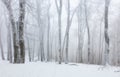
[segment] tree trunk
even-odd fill
[[[91,46],[90,39],[90,31],[88,21],[88,16],[87,9],[87,5],[86,0],[85,1],[84,5],[85,7],[85,18],[87,30],[88,36],[88,63],[90,63],[90,53],[91,55],[90,50],[90,44]]]
[[[66,52],[65,55],[66,53],[65,64],[69,63],[68,62],[68,55],[69,43],[69,36],[70,24],[70,1],[68,0],[67,5],[67,22],[66,35],[66,45],[65,52]]]
[[[105,23],[104,21],[105,25],[104,35],[105,37],[105,65],[109,64],[109,41],[108,28],[108,13],[109,9],[108,11],[109,7],[109,0],[105,0],[105,17],[104,15],[105,19],[104,17]]]
[[[2,60],[5,60],[3,48],[2,41],[0,37],[0,42],[1,54]],[[1,36],[1,31],[0,34]]]
[[[49,1],[48,11],[48,15],[47,13],[48,17],[47,15],[48,21],[48,27],[47,31],[48,29],[47,34],[47,61],[51,60],[50,59],[50,40],[49,42],[50,38],[49,39],[50,35],[50,3]]]
[[[59,50],[58,48],[59,54],[59,64],[61,64],[62,58],[61,43],[61,21],[62,9],[62,0],[59,0],[58,4],[57,1],[58,0],[55,0],[56,5],[58,14],[58,27],[59,31],[58,29],[59,41],[58,39],[59,43]],[[58,5],[59,2],[59,7]]]
[[[8,51],[7,56],[8,54],[7,58],[10,62],[11,64],[12,62],[12,47],[11,40],[12,42],[11,37],[11,33],[10,28],[11,30],[10,25],[8,25],[8,34],[7,38],[8,46]]]
[[[25,61],[25,52],[24,39],[24,26],[25,12],[25,0],[19,0],[19,5],[20,11],[19,15],[20,13],[19,20],[19,39],[20,53],[20,60],[21,58],[20,63],[24,63]]]

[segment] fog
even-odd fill
[[[55,0],[26,0],[25,12],[24,27],[24,35],[25,47],[26,59],[27,61],[29,57],[29,53],[30,51],[32,56],[34,52],[34,60],[36,61],[38,58],[38,53],[43,51],[44,52],[45,62],[47,58],[48,49],[47,51],[48,43],[48,24],[50,21],[49,41],[49,53],[50,57],[49,57],[51,61],[58,61],[59,59],[59,31],[58,15],[57,8],[55,2]],[[90,59],[92,64],[104,64],[104,60],[105,56],[104,57],[105,51],[105,46],[104,27],[105,15],[104,17],[105,9],[105,0],[86,0],[87,15],[88,22],[90,33]],[[84,2],[85,0],[70,0],[70,19],[75,11],[75,13],[73,16],[69,33],[69,37],[68,56],[68,61],[71,62],[76,62],[78,58],[78,54],[79,50],[78,51],[79,33],[78,28],[79,22],[82,27],[83,25],[82,30],[84,30],[83,34],[81,31],[81,36],[84,40],[79,40],[83,42],[83,47],[81,48],[83,63],[88,63],[88,49],[87,51],[88,45],[88,34],[86,25],[85,14],[85,9]],[[109,24],[108,33],[110,41],[109,51],[110,50],[109,58],[110,64],[115,65],[120,65],[120,34],[119,36],[120,28],[120,21],[119,23],[120,17],[120,1],[118,0],[110,0],[109,6],[108,17],[108,26]],[[12,35],[12,29],[10,25],[9,17],[9,13],[6,7],[2,1],[3,0],[0,0],[0,35],[1,40],[0,42],[3,46],[1,51],[3,51],[6,58],[7,58],[8,46],[8,41],[14,41],[12,40],[8,40],[8,33],[11,32],[11,37]],[[67,20],[68,12],[67,13],[68,6],[67,4],[68,0],[63,0],[62,3],[61,27],[61,46],[64,51],[62,51],[63,63],[65,60],[65,48],[64,41],[67,24]],[[18,0],[12,0],[11,5],[13,12],[15,22],[19,21],[19,11]],[[78,21],[78,14],[80,14],[80,21]],[[41,50],[41,42],[43,46],[43,50]],[[12,54],[14,54],[13,49],[14,49],[12,46]],[[59,0],[57,0],[58,7],[59,5]],[[10,31],[9,31],[8,30],[8,26],[10,26]],[[48,19],[48,14],[50,17],[49,21]],[[77,12],[75,10],[77,8]],[[79,8],[80,10],[79,12],[78,10]],[[98,62],[101,61],[100,63]]]

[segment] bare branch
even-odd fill
[[[57,8],[57,12],[59,12],[59,8],[58,5],[57,0],[55,0],[56,8]]]

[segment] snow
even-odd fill
[[[115,67],[109,66],[102,69],[98,69],[102,67],[102,66],[95,65],[79,64],[62,64],[60,65],[56,63],[52,63],[48,62],[44,63],[45,62],[41,63],[43,62],[37,62],[22,64],[10,64],[7,62],[0,62],[0,77],[120,77],[120,72],[118,72],[116,71],[120,68],[119,67]]]

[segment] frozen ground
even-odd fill
[[[45,63],[37,62],[33,63],[19,64],[10,64],[7,62],[0,62],[0,77],[120,77],[120,72],[117,70],[120,68],[116,67],[111,67],[109,66],[103,69],[104,70],[98,68],[101,68],[101,66],[92,65],[80,64],[75,65],[73,64],[67,64],[69,65],[64,64],[60,65],[56,63]]]

